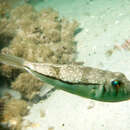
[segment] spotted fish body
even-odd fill
[[[96,100],[107,102],[115,102],[127,100],[130,98],[130,81],[126,78],[124,74],[119,72],[112,72],[90,67],[86,67],[78,65],[61,65],[57,64],[37,63],[32,63],[18,57],[14,57],[14,56],[0,54],[0,62],[18,67],[26,70],[42,81],[52,85],[56,87],[57,89],[61,89],[68,92],[84,97]]]

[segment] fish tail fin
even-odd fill
[[[19,57],[14,56],[6,54],[0,54],[0,62],[4,64],[5,64],[19,68],[22,68],[23,70],[24,66],[24,59],[23,59]]]

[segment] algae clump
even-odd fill
[[[58,12],[53,9],[50,8],[41,10],[40,12],[37,12],[32,6],[28,4],[24,4],[24,5],[19,6],[11,10],[10,13],[9,19],[4,19],[6,26],[4,26],[0,33],[0,38],[3,34],[6,36],[10,36],[11,38],[10,40],[6,37],[8,42],[5,46],[1,48],[1,52],[4,53],[13,55],[18,56],[30,61],[35,62],[50,63],[65,64],[73,63],[75,60],[76,48],[76,44],[74,40],[74,36],[75,32],[79,25],[76,21],[71,21],[70,23],[67,19],[63,18],[60,18]],[[28,74],[26,74],[20,70],[6,65],[2,65],[1,64],[0,69],[1,74],[10,79],[11,79],[12,88],[17,90],[21,92],[23,96],[29,100],[34,97],[31,95],[35,95],[33,90],[39,91],[39,87],[36,89],[33,88],[42,84],[38,79],[34,80],[37,82],[33,83],[32,81],[32,77]],[[22,81],[25,79],[25,82],[28,76],[28,86],[27,83]],[[31,91],[24,91],[22,90],[26,90],[26,89]],[[2,19],[0,22],[4,20]],[[1,42],[2,44],[2,39]],[[31,96],[28,95],[30,94]]]

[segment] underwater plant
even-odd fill
[[[25,73],[22,73],[16,78],[14,82],[12,82],[12,85],[11,85],[14,90],[17,90],[21,92],[24,99],[26,99],[30,100],[36,95],[39,93],[41,86],[43,86],[43,82],[39,82],[39,80],[35,78],[31,75],[27,73],[23,72]],[[31,87],[28,87],[29,86]]]
[[[50,8],[41,10],[42,11],[38,12],[29,4],[25,4],[18,6],[15,8],[8,8],[6,11],[9,9],[9,13],[5,13],[3,9],[6,9],[4,4],[2,7],[0,2],[0,12],[2,12],[0,17],[0,52],[5,54],[9,54],[17,56],[33,62],[40,62],[44,63],[46,62],[50,63],[63,64],[75,63],[76,49],[76,43],[74,39],[75,34],[75,30],[78,28],[79,24],[75,21],[69,21],[64,18],[60,18],[59,13],[53,9]],[[10,99],[4,100],[0,98],[1,102],[4,104],[1,118],[2,116],[1,123],[8,125],[11,130],[20,130],[21,128],[22,116],[26,115],[28,110],[27,109],[28,103],[25,101],[32,101],[35,95],[39,94],[41,87],[44,87],[45,83],[40,81],[31,75],[24,71],[17,68],[6,65],[0,64],[0,74],[8,81],[8,85],[11,89],[19,91],[22,95],[22,99]],[[9,6],[11,6],[11,2],[7,0]],[[16,111],[16,114],[11,112]],[[16,0],[12,0],[14,1],[19,2]],[[4,14],[8,14],[7,16]],[[25,112],[22,111],[25,110]]]
[[[0,19],[6,17],[8,18],[9,16],[10,11],[17,5],[19,5],[21,1],[19,0],[0,0]]]
[[[7,24],[6,28],[4,28],[5,31],[4,35],[8,34],[13,37],[12,38],[9,43],[2,48],[1,52],[6,54],[10,54],[24,58],[27,60],[34,62],[41,62],[56,63],[60,64],[71,63],[75,61],[76,48],[76,44],[74,40],[74,33],[76,29],[77,29],[79,25],[76,21],[72,21],[70,22],[64,18],[60,18],[58,12],[50,8],[48,9],[44,9],[39,12],[36,11],[32,6],[28,4],[24,4],[24,5],[19,6],[11,10],[10,15],[10,19],[6,19],[4,20],[8,23]],[[33,94],[35,96],[34,91],[35,89],[37,94],[38,90],[40,90],[40,84],[42,88],[41,82],[36,80],[36,81],[33,86],[32,80],[29,80],[33,78],[30,76],[28,76],[28,86],[25,81],[24,83],[23,80],[25,80],[26,82],[27,77],[25,73],[20,70],[13,67],[11,67],[7,65],[0,65],[0,70],[2,75],[11,79],[13,79],[12,82],[11,80],[12,88],[17,90],[21,92],[24,98],[31,100]],[[34,86],[39,86],[36,90]],[[13,29],[13,33],[9,33],[12,31]],[[27,89],[28,91],[23,91]],[[3,34],[1,31],[1,35]]]
[[[11,130],[21,130],[21,126],[22,128],[21,124],[23,120],[22,117],[26,115],[27,115],[28,111],[29,111],[28,107],[28,103],[26,101],[17,99],[13,99],[3,98],[4,99],[0,99],[0,124],[1,128],[3,125],[3,128],[9,128]]]
[[[21,57],[33,62],[40,62],[44,63],[44,62],[60,64],[66,64],[75,62],[76,46],[76,42],[74,41],[75,31],[79,25],[76,21],[71,21],[71,22],[64,18],[60,18],[59,13],[53,9],[49,8],[50,9],[44,9],[38,12],[29,4],[25,4],[9,10],[8,17],[5,17],[4,11],[0,20],[0,52],[6,54],[10,54]],[[0,99],[4,105],[3,108],[1,123],[8,125],[11,130],[15,129],[20,130],[21,128],[22,116],[26,115],[25,114],[21,115],[21,112],[23,112],[24,108],[27,113],[27,101],[31,101],[39,93],[42,86],[43,88],[45,84],[37,79],[31,75],[17,68],[6,65],[0,64],[0,74],[6,78],[9,82],[9,86],[14,90],[19,91],[22,95],[22,99],[10,99],[6,100]],[[0,11],[3,11],[5,4]],[[16,111],[16,114],[11,112]],[[6,3],[9,5],[11,3]]]
[[[9,2],[8,4],[7,0],[3,1],[4,0],[0,0],[0,18],[5,17],[8,13],[10,9]]]

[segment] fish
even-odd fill
[[[130,82],[124,74],[120,72],[114,72],[97,68],[95,68],[88,66],[72,64],[63,64],[43,63],[37,63],[28,61],[20,57],[15,56],[7,54],[0,54],[0,63],[1,63],[16,67],[20,69],[24,69],[25,70],[43,82],[47,83],[55,87],[56,89],[63,90],[72,94],[73,94],[86,98],[103,102],[116,102],[125,101],[130,99]]]

